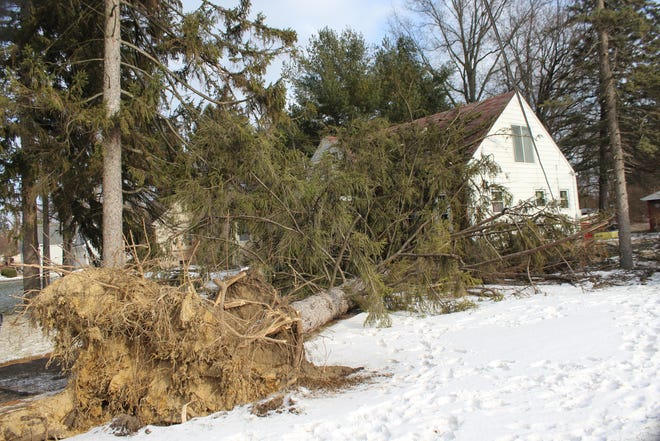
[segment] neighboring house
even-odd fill
[[[559,212],[575,219],[580,218],[576,175],[568,161],[529,105],[514,92],[508,92],[488,99],[479,103],[468,104],[449,111],[433,115],[416,121],[421,124],[435,124],[444,129],[454,125],[462,130],[465,147],[472,158],[489,157],[499,166],[501,172],[475,184],[481,188],[487,188],[494,185],[504,187],[511,197],[510,204],[506,203],[503,193],[498,190],[492,190],[490,196],[491,204],[490,209],[491,213],[501,212],[507,205],[514,205],[523,201],[533,201],[539,206],[545,206],[553,202]]]
[[[326,136],[321,140],[319,145],[313,155],[311,159],[311,164],[315,165],[319,163],[324,156],[330,154],[336,156],[339,160],[343,155],[343,151],[337,147],[337,137],[333,136]]]
[[[43,261],[43,245],[42,241],[43,235],[43,226],[40,222],[37,227],[37,236],[39,243],[38,255],[41,263],[47,266],[57,266],[63,264],[64,248],[64,242],[60,230],[60,226],[58,222],[51,222],[49,228],[50,250],[50,263]],[[78,233],[74,238],[71,251],[72,255],[72,259],[74,267],[82,267],[89,266],[91,262],[84,239]],[[12,258],[15,264],[23,263],[22,252]],[[19,240],[18,246],[18,250],[22,250],[22,244]]]
[[[161,265],[166,268],[187,266],[195,263],[196,259],[195,253],[198,247],[199,241],[191,231],[191,216],[179,204],[175,204],[170,208],[153,224],[155,229],[157,243],[163,255],[160,261]],[[241,247],[245,247],[250,239],[247,233],[238,234],[239,228],[237,223],[233,223],[232,236],[236,244]]]
[[[512,206],[522,201],[533,201],[540,206],[549,205],[554,199],[556,210],[577,220],[580,216],[577,189],[576,174],[550,135],[525,100],[520,97],[521,107],[517,95],[511,91],[478,103],[474,103],[416,120],[412,123],[423,125],[436,125],[443,129],[457,128],[463,132],[464,147],[472,158],[490,157],[500,168],[500,172],[494,176],[480,178],[484,182],[475,182],[479,188],[504,187],[511,197],[509,202],[501,190],[490,190],[490,213],[500,212],[508,205]],[[323,152],[335,152],[332,147],[336,139],[326,138],[321,143],[314,156],[317,162]]]
[[[641,198],[641,201],[645,201],[647,204],[649,220],[649,227],[651,232],[660,230],[660,190],[654,193]]]

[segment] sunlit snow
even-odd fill
[[[349,390],[324,392],[301,389],[289,391],[284,407],[262,418],[251,414],[249,405],[168,427],[147,426],[128,439],[133,440],[409,440],[628,440],[651,441],[660,439],[660,358],[657,339],[660,328],[660,273],[656,273],[644,283],[637,282],[597,289],[590,286],[544,285],[498,302],[483,301],[477,309],[448,315],[420,316],[393,314],[393,327],[380,329],[363,327],[364,314],[336,323],[306,344],[313,362],[364,367],[372,378]],[[79,440],[115,440],[106,425],[72,439]]]

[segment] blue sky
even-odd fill
[[[271,26],[281,28],[290,28],[298,32],[298,44],[304,46],[310,37],[326,26],[337,31],[341,31],[348,27],[362,33],[368,43],[379,44],[388,30],[388,21],[395,7],[400,9],[406,0],[252,0],[252,9],[253,13],[263,12],[266,17],[266,23]],[[183,0],[184,8],[191,9],[200,3],[199,0]],[[230,5],[236,5],[239,1],[216,0],[219,4]]]
[[[383,37],[387,34],[389,27],[389,22],[395,9],[401,10],[406,0],[252,0],[252,12],[255,16],[259,11],[265,15],[267,25],[278,28],[290,28],[296,31],[298,35],[297,46],[306,47],[310,37],[326,26],[338,32],[348,28],[361,33],[367,43],[376,45],[381,43]],[[265,78],[267,83],[274,82],[279,78],[284,60],[276,60],[271,65]],[[192,10],[200,4],[201,0],[182,0],[184,10]],[[234,6],[238,4],[238,0],[213,0],[218,4],[225,6]]]

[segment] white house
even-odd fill
[[[482,178],[492,184],[505,188],[511,197],[511,201],[506,201],[501,191],[491,190],[491,213],[501,212],[505,205],[515,205],[522,201],[534,201],[540,206],[547,205],[554,201],[552,205],[561,213],[577,219],[580,215],[578,199],[576,174],[556,143],[525,100],[514,92],[509,92],[488,99],[479,103],[473,103],[414,121],[419,124],[436,124],[442,128],[460,124],[464,134],[465,147],[473,160],[489,156],[501,169],[496,175]],[[478,187],[489,187],[483,182],[476,182]]]
[[[49,232],[50,245],[49,249],[50,259],[49,263],[43,262],[44,250],[42,239],[43,237],[43,227],[40,222],[37,226],[37,237],[39,240],[38,254],[40,263],[49,266],[58,266],[63,264],[64,256],[64,241],[60,232],[60,225],[56,220],[50,223],[50,234]],[[80,234],[76,234],[71,245],[71,255],[70,257],[74,267],[83,267],[91,265],[91,261],[85,241]],[[22,251],[20,253],[11,257],[12,262],[16,264],[20,264],[24,262]],[[20,240],[17,245],[18,251],[22,249],[22,243]]]
[[[525,100],[514,92],[508,92],[488,99],[479,103],[473,103],[413,121],[413,125],[436,125],[442,128],[459,127],[463,135],[464,146],[470,158],[490,157],[499,167],[501,171],[494,176],[481,177],[482,182],[474,182],[478,188],[505,188],[510,197],[509,201],[501,190],[489,190],[490,208],[491,213],[501,212],[507,206],[513,206],[522,201],[533,201],[539,206],[550,205],[561,213],[576,219],[580,216],[575,172],[550,135]],[[323,153],[336,153],[337,138],[328,137],[321,141],[312,161],[317,163]]]

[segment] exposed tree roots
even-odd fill
[[[106,422],[118,416],[127,417],[134,425],[179,423],[191,417],[204,415],[261,399],[275,392],[298,383],[345,376],[354,370],[341,367],[317,368],[305,360],[299,314],[282,301],[274,288],[252,274],[234,280],[223,287],[223,299],[215,303],[202,298],[189,286],[178,288],[161,285],[127,271],[107,270],[89,270],[69,275],[51,285],[30,303],[31,316],[55,339],[55,356],[70,367],[68,386],[62,393],[35,401],[0,408],[0,440],[29,439],[69,436]]]

